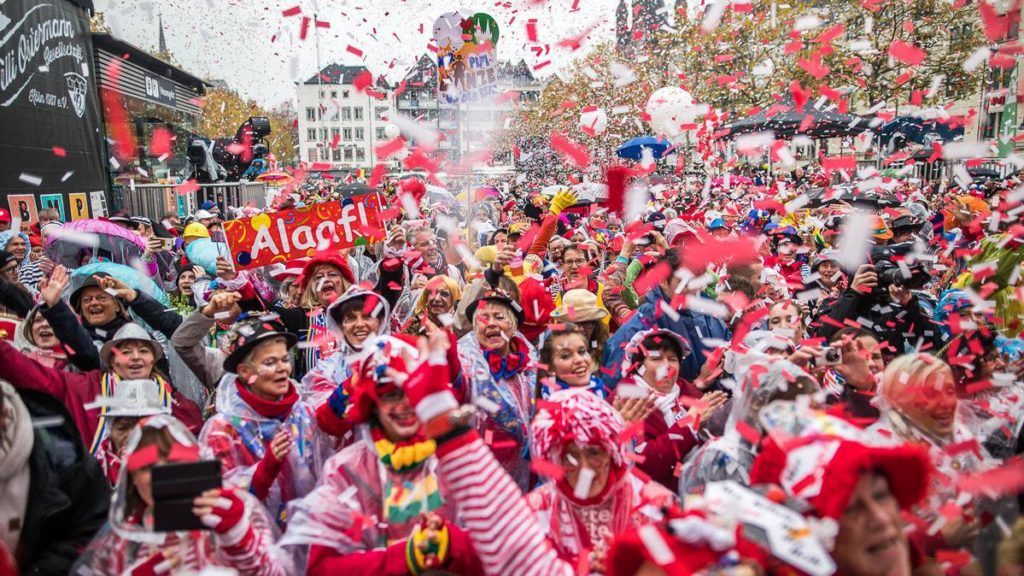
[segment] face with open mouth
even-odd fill
[[[110,364],[114,372],[122,379],[145,379],[150,378],[155,362],[155,355],[151,343],[135,340],[127,340],[117,343],[111,356]]]
[[[81,297],[79,301],[80,311],[83,321],[89,326],[102,326],[114,320],[117,314],[118,306],[114,296],[112,296],[99,287],[88,287],[83,290]]]
[[[196,279],[195,273],[192,270],[182,272],[178,279],[178,288],[182,294],[188,296],[192,295],[192,288]]]
[[[833,552],[839,573],[849,576],[883,575],[888,576],[909,576],[911,572],[909,545],[904,531],[898,503],[890,488],[886,477],[876,472],[863,472],[839,522],[839,529]]]
[[[34,344],[40,348],[47,350],[54,348],[59,344],[59,340],[56,338],[52,328],[47,319],[41,313],[36,313],[33,319],[31,330],[32,339]]]
[[[249,357],[239,364],[238,375],[250,388],[255,395],[265,399],[277,399],[288,393],[290,386],[290,380],[293,364],[293,360],[284,337],[274,337],[258,344],[254,347]]]
[[[479,305],[474,316],[474,327],[478,342],[483,349],[507,353],[510,347],[510,343],[516,327],[516,322],[513,312],[504,304],[491,301],[485,301]]]
[[[943,366],[930,372],[923,380],[912,378],[905,383],[899,381],[891,382],[885,395],[907,419],[928,433],[943,438],[948,437],[953,433],[958,405],[953,373],[948,366]]]
[[[317,267],[312,277],[313,286],[316,294],[323,303],[329,303],[334,301],[345,289],[345,280],[341,272],[335,266],[329,265],[322,265]]]
[[[341,327],[348,344],[359,349],[367,338],[374,334],[376,334],[380,326],[380,319],[357,309],[353,310],[347,312],[342,320]]]
[[[546,358],[550,363],[549,369],[553,372],[558,379],[571,386],[577,387],[589,385],[593,362],[583,335],[576,333],[571,333],[558,336],[552,336],[546,346],[551,348],[550,358]]]

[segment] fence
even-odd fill
[[[201,184],[197,191],[179,195],[173,184],[151,184],[128,186],[115,186],[112,194],[113,211],[122,210],[133,216],[144,216],[154,220],[160,220],[169,212],[177,213],[182,218],[195,212],[204,202],[211,200],[219,207],[221,214],[227,214],[228,207],[239,207],[249,205],[261,208],[266,206],[267,188],[264,183],[254,182],[237,182],[239,183]]]

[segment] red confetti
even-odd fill
[[[607,203],[609,212],[621,213],[623,208],[626,189],[626,182],[631,172],[627,167],[621,166],[611,166],[605,172],[605,176],[608,189],[608,199]]]
[[[54,155],[58,157],[66,157],[66,151],[63,147],[54,146],[52,149]]]
[[[348,45],[346,49],[346,51],[359,57],[363,57],[363,52],[359,49],[350,45]]]
[[[910,43],[900,40],[896,40],[889,46],[888,54],[897,60],[912,66],[916,66],[922,63],[927,55],[924,50]]]
[[[569,161],[578,167],[583,168],[589,166],[591,159],[589,152],[586,147],[576,143],[556,132],[552,132],[550,139],[552,148],[566,156]]]
[[[287,9],[282,12],[282,16],[288,17],[294,16],[300,14],[302,10],[298,5],[291,8]]]

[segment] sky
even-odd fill
[[[158,39],[158,17],[162,14],[167,46],[183,69],[203,78],[225,80],[229,86],[267,108],[295,98],[295,83],[307,80],[318,72],[317,55],[312,23],[304,41],[301,37],[303,17],[317,16],[330,27],[319,29],[320,67],[333,63],[367,66],[373,73],[397,82],[426,50],[432,39],[433,21],[443,13],[458,10],[464,17],[480,11],[492,15],[500,25],[500,38],[497,45],[498,60],[525,60],[541,78],[559,72],[597,43],[614,40],[614,17],[618,0],[517,0],[460,4],[438,0],[93,0],[98,11],[102,11],[114,35],[145,50],[156,51]],[[558,41],[588,32],[578,50],[557,46]],[[528,43],[527,21],[536,19],[537,43]]]

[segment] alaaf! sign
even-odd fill
[[[267,214],[261,214],[250,218],[227,221],[224,226],[234,265],[239,271],[337,250],[382,240],[385,233],[380,215],[380,203],[376,193],[340,201],[316,204],[302,208]]]

